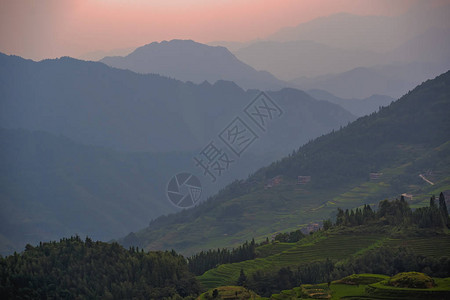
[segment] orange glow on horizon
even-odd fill
[[[16,54],[27,58],[38,59],[68,55],[77,57],[87,52],[140,46],[154,41],[169,40],[176,38],[193,40],[204,43],[215,41],[247,41],[265,37],[286,26],[294,26],[321,16],[325,16],[340,12],[345,12],[363,15],[398,15],[403,13],[419,0],[400,0],[396,1],[386,0],[375,1],[363,0],[173,0],[169,1],[159,0],[79,0],[49,0],[36,2],[29,1],[0,1],[0,51],[9,54]]]

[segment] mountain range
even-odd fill
[[[300,78],[287,82],[282,82],[271,75],[265,74],[262,79],[261,74],[243,63],[226,49],[222,47],[213,47],[187,40],[173,40],[168,42],[152,43],[136,49],[133,53],[123,57],[106,57],[100,61],[112,66],[122,69],[127,69],[140,73],[156,73],[185,81],[200,83],[205,81],[214,82],[221,78],[233,81],[242,87],[258,87],[264,90],[286,86],[297,87],[304,90],[311,89],[323,89],[336,94],[343,98],[353,98],[354,101],[346,102],[346,110],[357,111],[371,100],[375,100],[364,113],[370,113],[377,109],[380,104],[372,96],[377,93],[399,96],[410,87],[414,86],[425,78],[432,77],[446,70],[439,64],[420,64],[413,71],[405,66],[397,67],[396,76],[391,75],[392,67],[387,71],[367,69],[369,75],[363,76],[359,68],[349,75],[345,73],[334,75],[321,76],[314,78]],[[235,54],[254,64],[262,54],[264,64],[261,68],[273,70],[278,68],[277,75],[284,77],[290,72],[290,77],[298,75],[298,70],[310,74],[321,74],[330,70],[338,71],[345,70],[350,66],[357,67],[363,65],[370,65],[382,61],[381,56],[360,50],[352,51],[334,48],[308,41],[298,41],[282,43],[268,41],[251,44],[248,48],[239,50]],[[363,81],[357,84],[351,85],[354,80]],[[310,59],[312,53],[318,59]],[[249,84],[250,78],[255,84]],[[349,91],[348,86],[353,86]]]
[[[450,66],[450,27],[446,29],[432,29],[408,41],[387,53],[378,53],[365,50],[335,48],[312,41],[291,41],[287,42],[261,41],[235,51],[237,57],[255,68],[268,71],[276,76],[289,82],[291,86],[303,89],[323,89],[339,97],[350,98],[366,98],[376,94],[386,95],[397,98],[428,78],[432,78],[446,71]]]
[[[376,94],[386,95],[393,98],[398,98],[403,94],[414,88],[418,84],[428,78],[432,78],[447,70],[450,65],[441,63],[418,63],[384,65],[375,67],[360,67],[344,72],[336,74],[332,74],[310,78],[303,77],[295,79],[291,83],[298,88],[306,90],[315,89],[325,90],[330,93],[338,97],[362,99],[370,97]]]
[[[290,81],[300,76],[314,77],[326,74],[343,72],[356,67],[377,65],[383,61],[381,55],[374,52],[363,50],[344,49],[333,47],[310,40],[299,40],[282,42],[266,40],[253,43],[234,52],[237,58],[259,70],[267,70],[279,78],[286,81]]]
[[[341,106],[356,116],[363,116],[368,115],[380,109],[380,108],[388,105],[396,99],[388,96],[378,95],[373,95],[367,98],[361,99],[351,99],[341,98],[334,95],[324,90],[313,89],[306,92],[314,98],[319,100],[323,100],[340,105]]]
[[[218,81],[212,85],[207,82],[200,84],[187,83],[153,74],[144,75],[109,67],[101,63],[81,61],[66,57],[59,59],[35,62],[12,56],[0,55],[1,72],[0,77],[2,96],[0,126],[6,128],[18,128],[46,131],[55,134],[61,134],[80,143],[102,146],[125,151],[194,151],[199,150],[220,133],[260,93],[256,90],[244,90],[231,81]],[[352,121],[355,117],[337,105],[314,99],[305,93],[294,89],[285,89],[268,93],[285,111],[282,121],[267,132],[264,139],[260,139],[258,147],[268,148],[277,153],[284,153],[320,134],[330,131]],[[295,135],[296,141],[286,140],[279,137],[289,133]],[[323,115],[327,118],[310,118],[315,115]],[[267,147],[278,144],[277,148]]]
[[[395,102],[375,113],[359,119],[342,129],[320,137],[304,145],[290,155],[259,170],[245,180],[234,182],[208,201],[192,209],[165,217],[161,217],[150,223],[149,227],[125,237],[119,241],[127,246],[131,245],[153,249],[167,249],[172,248],[187,254],[201,250],[234,245],[254,237],[258,240],[282,230],[304,228],[308,223],[332,217],[336,208],[357,207],[364,204],[375,204],[378,200],[406,193],[415,197],[409,204],[414,207],[423,205],[422,201],[430,195],[449,188],[450,180],[450,120],[447,115],[450,110],[450,71],[432,80],[425,82]],[[428,175],[428,182],[422,179]]]
[[[361,16],[344,13],[321,17],[294,27],[283,28],[266,38],[243,43],[215,42],[210,44],[228,46],[239,60],[259,70],[266,70],[278,78],[288,82],[291,86],[305,90],[312,89],[322,89],[338,97],[364,99],[376,94],[398,98],[428,78],[432,78],[446,71],[450,66],[450,23],[447,16],[450,10],[450,5],[444,5],[437,8],[421,9],[412,9],[397,17],[381,16]]]
[[[0,294],[2,299],[375,299],[450,299],[450,143],[450,1],[390,3],[390,10],[379,4],[368,7],[343,5],[342,11],[381,13],[386,15],[322,14],[338,10],[333,5],[319,10],[303,2],[304,11],[292,10],[278,20],[284,4],[273,9],[262,29],[294,22],[318,13],[323,16],[292,27],[282,28],[264,38],[240,42],[226,41],[203,44],[192,40],[146,41],[128,29],[141,22],[153,15],[134,6],[78,6],[71,19],[83,16],[83,29],[55,19],[62,14],[48,14],[49,22],[33,28],[35,17],[20,25],[23,32],[39,32],[32,40],[11,35],[8,53],[24,50],[35,55],[65,50],[80,53],[88,47],[143,45],[137,48],[105,49],[78,56],[35,61],[0,52]],[[148,37],[170,36],[216,20],[201,36],[216,28],[213,37],[238,36],[221,30],[225,19],[215,18],[214,10],[231,8],[237,26],[248,6],[190,7],[176,25],[169,21],[182,7],[173,5],[149,8],[159,15],[155,22],[168,28],[150,28]],[[268,7],[264,5],[246,15],[248,24],[256,24]],[[129,35],[108,42],[107,30]],[[213,13],[193,23],[192,15],[208,11]],[[123,12],[115,24],[110,23],[117,8]],[[44,48],[22,47],[37,41]],[[62,8],[44,5],[48,13]],[[101,18],[91,18],[102,7]],[[243,30],[237,34],[243,36],[253,33]],[[44,44],[51,37],[57,44]],[[16,19],[11,6],[10,20]],[[5,32],[15,26],[2,26]]]
[[[160,216],[181,211],[168,201],[166,194],[167,185],[172,176],[182,171],[189,170],[194,173],[194,164],[192,159],[197,153],[188,151],[159,153],[141,152],[123,152],[97,146],[85,145],[62,136],[42,131],[33,131],[21,129],[8,129],[0,128],[1,145],[0,150],[0,201],[2,208],[0,212],[0,255],[6,255],[16,251],[21,251],[26,244],[34,244],[76,234],[106,241],[125,235],[148,225],[149,221]],[[201,182],[203,199],[216,193],[219,189],[236,178],[244,177],[266,161],[266,157],[246,154],[241,157],[240,163],[236,165],[214,183],[201,176],[201,172],[197,172]]]
[[[290,152],[305,142],[346,124],[356,117],[336,104],[317,100],[302,91],[288,88],[266,94],[284,111],[265,132],[252,124],[259,138],[220,179],[212,183],[194,163],[193,157],[212,141],[220,142],[219,135],[235,117],[246,118],[244,110],[260,92],[256,90],[244,90],[231,81],[218,81],[212,85],[205,81],[201,84],[187,83],[153,74],[141,74],[109,67],[102,63],[81,61],[67,57],[36,62],[18,57],[0,54],[0,126],[2,130],[2,193],[0,199],[2,207],[2,253],[18,250],[25,244],[78,233],[105,240],[142,228],[151,220],[161,215],[179,211],[166,200],[166,185],[171,177],[181,171],[189,171],[201,177],[204,198],[215,193],[226,184],[237,178],[244,178],[261,166]]]
[[[296,26],[282,28],[265,39],[269,40],[281,42],[301,40],[310,40],[336,48],[371,51],[378,53],[386,53],[400,46],[409,40],[433,28],[449,28],[448,16],[450,12],[450,4],[433,7],[422,8],[416,7],[407,11],[401,15],[396,16],[356,15],[348,13],[339,13],[314,19],[305,23],[301,23]]]

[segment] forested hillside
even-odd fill
[[[152,74],[145,75],[109,67],[102,63],[82,61],[67,57],[36,62],[0,53],[0,125],[1,129],[0,170],[0,203],[4,208],[0,213],[0,253],[7,254],[23,249],[25,244],[78,234],[106,240],[120,237],[144,227],[152,220],[162,215],[179,211],[166,198],[167,183],[177,172],[186,171],[202,176],[203,171],[192,159],[230,124],[261,91],[244,90],[233,82],[221,80],[213,83],[194,84]],[[269,93],[283,110],[282,117],[265,132],[255,127],[257,138],[237,164],[237,156],[230,152],[230,166],[214,183],[207,177],[202,178],[202,201],[236,178],[244,178],[266,163],[283,156],[302,143],[354,120],[354,116],[339,106],[325,101],[318,101],[300,90],[284,89]]]
[[[432,296],[448,290],[441,278],[449,276],[450,258],[447,250],[450,245],[450,237],[447,232],[450,226],[444,195],[440,193],[439,200],[432,196],[428,206],[412,211],[405,199],[391,201],[385,200],[379,202],[378,209],[373,209],[369,206],[344,211],[338,209],[336,221],[325,221],[323,229],[306,235],[298,231],[281,233],[258,244],[253,240],[233,249],[211,249],[186,258],[173,251],[145,251],[141,248],[131,247],[127,250],[118,244],[95,241],[89,238],[82,239],[78,236],[63,239],[58,242],[39,243],[36,247],[28,244],[23,252],[0,258],[0,293],[8,299],[89,298],[114,299],[193,299],[207,288],[219,290],[223,297],[229,289],[222,286],[235,285],[244,287],[246,291],[233,288],[238,294],[248,294],[268,297],[281,291],[311,284],[325,283],[332,284],[356,284],[359,277],[352,274],[369,273],[391,275],[402,272],[423,272],[430,276],[437,277]],[[368,284],[381,281],[361,278],[358,284]],[[393,278],[391,282],[397,282],[400,275]]]
[[[0,293],[3,299],[126,299],[167,299],[177,295],[183,297],[194,296],[201,290],[194,276],[188,271],[186,260],[175,252],[144,252],[140,249],[134,248],[127,250],[116,243],[107,243],[94,241],[89,238],[83,240],[76,236],[63,239],[58,242],[42,243],[35,247],[28,245],[23,253],[0,258]]]
[[[450,108],[450,71],[432,80],[427,81],[379,112],[361,118],[342,129],[320,137],[304,145],[287,157],[259,170],[246,180],[234,182],[204,204],[168,217],[163,217],[151,223],[149,227],[133,235],[133,243],[148,249],[174,248],[185,253],[193,253],[203,249],[226,246],[254,238],[260,238],[281,230],[300,228],[309,222],[325,219],[334,214],[337,207],[345,208],[377,203],[380,199],[397,196],[404,193],[412,195],[411,206],[421,206],[424,196],[450,189],[450,119],[448,115]],[[278,177],[276,185],[268,186],[268,181]],[[423,180],[427,176],[433,179],[432,184]],[[301,182],[297,176],[307,180]]]
[[[198,254],[188,260],[194,264],[192,270],[197,274],[198,267],[203,266],[205,271],[199,278],[200,282],[208,288],[235,284],[248,287],[259,294],[266,296],[297,286],[299,282],[303,284],[314,284],[336,280],[355,273],[373,273],[389,275],[400,272],[411,271],[424,272],[431,276],[444,277],[450,276],[449,270],[450,258],[447,251],[450,246],[449,223],[449,216],[444,196],[441,192],[438,203],[433,195],[429,205],[413,210],[403,197],[392,201],[382,200],[374,210],[369,206],[344,211],[338,207],[336,220],[325,220],[321,230],[305,235],[295,232],[283,232],[258,244],[252,243],[253,251],[239,261],[221,261],[225,251],[210,251]],[[217,265],[213,268],[207,266],[214,265],[214,258]]]

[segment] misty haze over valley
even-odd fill
[[[447,208],[450,200],[450,5],[448,1],[345,1],[338,8],[332,0],[258,3],[208,3],[198,0],[179,2],[110,1],[60,2],[48,0],[40,6],[30,2],[0,4],[0,177],[0,293],[7,299],[314,299],[447,299],[450,295],[450,219]]]

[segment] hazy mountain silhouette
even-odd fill
[[[157,219],[144,229],[120,240],[125,246],[136,245],[150,249],[173,249],[189,254],[205,249],[230,246],[230,241],[237,244],[252,238],[261,239],[275,232],[298,227],[309,222],[329,218],[338,208],[357,207],[409,191],[414,194],[427,195],[446,188],[450,174],[450,120],[447,115],[450,105],[450,71],[434,79],[427,81],[388,106],[369,116],[362,117],[342,129],[320,137],[304,145],[290,155],[258,170],[247,179],[232,183],[210,200],[192,209],[183,211],[174,215]],[[430,168],[438,174],[434,187],[421,180],[418,175]],[[370,181],[369,173],[375,170],[386,172],[380,181]],[[297,179],[299,175],[308,175],[312,177],[309,183],[299,185]],[[282,180],[270,189],[265,183],[276,176]]]
[[[450,12],[450,4],[438,6],[424,9],[419,7],[414,8],[399,16],[390,17],[388,16],[362,16],[345,13],[340,13],[314,19],[308,22],[302,23],[294,27],[289,27],[283,28],[267,38],[267,40],[284,42],[288,41],[309,40],[324,44],[333,47],[353,50],[357,49],[382,53],[388,52],[400,46],[404,43],[418,35],[422,34],[431,28],[450,28],[450,23],[448,19]]]
[[[387,54],[390,60],[397,62],[436,62],[450,65],[450,27],[446,28],[432,28],[423,33],[418,35],[407,41]]]
[[[30,131],[19,129],[0,129],[0,188],[2,192],[0,196],[0,255],[8,255],[15,251],[22,251],[26,244],[34,244],[76,234],[106,241],[139,229],[147,225],[149,221],[162,215],[181,211],[168,201],[166,194],[167,184],[172,177],[182,171],[195,173],[201,181],[202,191],[202,200],[216,193],[227,184],[239,178],[243,178],[274,157],[269,155],[247,153],[214,183],[202,176],[202,172],[194,167],[193,158],[198,152],[137,153],[121,152],[102,147],[84,145],[73,141],[61,135],[57,136],[43,131]]]
[[[139,153],[127,154],[100,147],[82,145],[62,136],[57,136],[44,132],[0,129],[0,171],[1,177],[0,184],[2,192],[0,196],[0,253],[4,254],[22,250],[27,243],[33,244],[76,234],[87,235],[96,239],[107,240],[117,236],[119,232],[125,233],[147,225],[149,220],[177,210],[165,199],[164,188],[167,178],[188,165],[193,154],[187,153],[175,153],[157,154]]]
[[[245,91],[231,81],[218,81],[212,85],[207,82],[198,85],[151,74],[144,75],[109,67],[102,63],[81,61],[67,57],[36,62],[18,57],[0,54],[0,124],[2,137],[1,158],[2,192],[0,203],[3,207],[0,237],[2,254],[25,244],[79,233],[102,239],[107,239],[144,226],[150,219],[174,210],[165,197],[166,184],[171,177],[181,171],[187,171],[203,176],[203,170],[194,166],[193,157],[212,140],[220,142],[218,136],[235,117],[245,118],[244,109],[260,92],[256,90]],[[237,162],[214,184],[207,178],[201,177],[205,196],[209,195],[237,178],[244,178],[259,167],[284,155],[311,139],[344,125],[356,118],[338,105],[314,99],[302,91],[287,88],[268,94],[284,111],[264,132],[247,120],[259,137],[242,157],[229,157]]]
[[[100,60],[105,57],[110,56],[125,56],[129,54],[135,50],[135,48],[125,48],[121,49],[114,49],[107,51],[100,50],[96,51],[91,51],[83,54],[75,58],[83,60],[96,61]]]
[[[385,51],[389,49],[399,42],[398,37],[406,40],[408,31],[399,24],[399,20],[385,16],[361,16],[348,13],[340,13],[317,18],[305,23],[302,23],[294,27],[285,27],[267,38],[268,40],[284,42],[288,41],[309,40],[315,41],[333,47],[345,49],[361,49],[374,51],[378,50]]]
[[[142,74],[152,73],[170,77],[185,81],[191,81],[195,83],[200,83],[206,80],[211,83],[221,80],[225,80],[232,81],[244,88],[254,88],[266,90],[278,89],[288,85],[266,71],[257,71],[251,67],[240,61],[227,49],[219,46],[215,47],[206,45],[189,40],[171,40],[173,41],[154,42],[138,48],[127,56],[123,57],[106,57],[100,60],[102,62],[110,66],[123,69],[128,69]]]
[[[337,73],[361,66],[370,66],[382,62],[382,57],[377,53],[364,50],[349,50],[332,47],[312,41],[299,40],[301,41],[290,41],[286,42],[266,41],[257,42],[234,52],[237,57],[244,62],[260,70],[268,70],[277,77],[284,80],[291,80],[296,77],[303,76],[314,77],[320,75],[331,73]]]
[[[115,69],[98,62],[88,62],[67,58],[35,62],[12,56],[0,55],[0,80],[2,97],[0,116],[0,126],[7,128],[20,128],[45,131],[56,134],[62,134],[76,141],[88,144],[110,147],[114,149],[129,151],[192,151],[201,149],[227,126],[259,92],[255,90],[245,91],[232,82],[219,81],[212,85],[207,82],[201,84],[185,83],[156,75],[143,75],[124,70]],[[316,136],[325,133],[354,119],[352,115],[340,107],[330,103],[318,101],[299,91],[288,89],[269,94],[282,106],[289,107],[281,120],[253,150],[261,152],[285,153]],[[289,130],[295,135],[296,139],[281,139]],[[310,118],[317,114],[329,115],[329,118]],[[272,144],[275,148],[267,148],[267,144]]]
[[[411,80],[408,76],[396,79],[412,88],[427,78],[436,76],[446,70],[450,64],[450,22],[448,16],[450,12],[450,4],[429,9],[413,9],[400,16],[393,17],[383,16],[361,16],[343,13],[318,18],[291,28],[284,28],[264,40],[238,44],[230,43],[237,58],[259,70],[265,70],[286,81],[294,81],[300,77],[314,78],[318,76],[334,75],[362,67],[368,68],[391,65],[419,63],[433,63],[445,65],[445,68],[437,69],[432,74],[426,71],[422,74],[419,70],[414,70],[413,76],[421,75],[420,81]],[[398,97],[408,90],[402,89],[388,95]],[[382,89],[372,93],[385,94]],[[375,87],[379,84],[375,81]]]
[[[434,62],[417,62],[405,64],[396,64],[372,67],[359,67],[342,73],[325,75],[312,78],[301,77],[291,81],[293,85],[303,90],[318,89],[325,90],[341,98],[367,98],[373,95],[378,94],[387,95],[394,98],[397,98],[412,89],[418,84],[431,77],[436,76],[446,70],[450,67],[450,63]]]
[[[340,98],[324,90],[312,89],[314,90],[308,90],[307,93],[316,99],[328,101],[337,104],[341,106],[353,114],[357,116],[361,116],[368,115],[379,110],[379,108],[389,105],[391,102],[397,100],[391,97],[383,95],[373,95],[367,98],[361,99],[348,99]]]
[[[397,79],[406,83],[412,88],[427,78],[436,76],[446,70],[450,65],[450,27],[446,29],[439,29],[433,28],[409,40],[388,52],[380,53],[364,50],[335,48],[312,41],[292,41],[286,42],[264,41],[254,43],[235,52],[236,56],[243,61],[256,68],[263,70],[267,70],[279,78],[286,80],[292,80],[292,78],[313,78],[328,75],[335,75],[361,67],[378,69],[384,66],[392,65],[399,69],[395,72],[403,72],[401,77],[396,73]],[[418,68],[411,70],[411,64],[423,64]],[[396,92],[397,97],[403,94],[405,90],[400,88],[400,92]],[[400,65],[405,65],[404,71],[400,71]],[[384,93],[382,89],[373,93]],[[374,88],[378,84],[375,77]],[[413,79],[420,77],[420,81]],[[430,72],[431,67],[435,70]],[[383,76],[390,76],[388,73]]]

